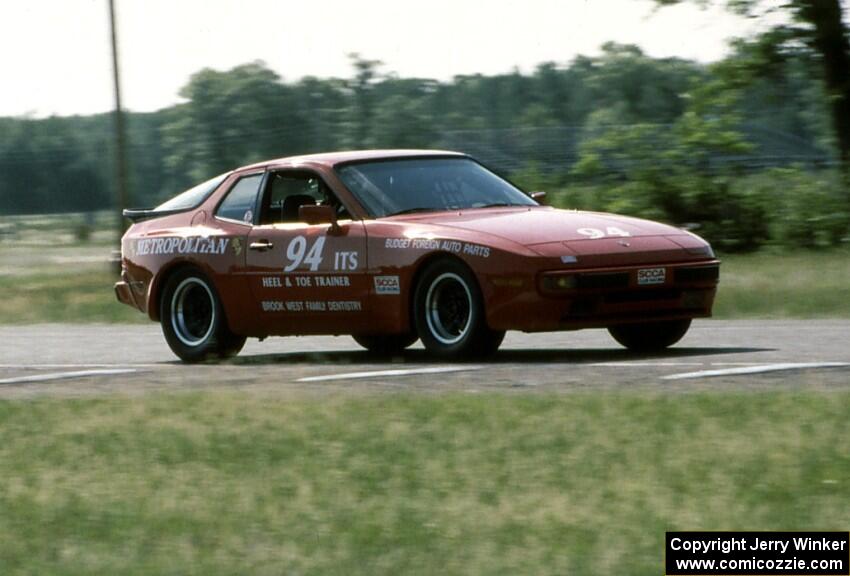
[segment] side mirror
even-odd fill
[[[329,205],[308,205],[299,206],[299,220],[311,225],[327,223],[331,225],[331,233],[338,233],[340,229],[337,222],[336,211],[334,207]]]
[[[543,203],[546,196],[546,192],[544,191],[534,191],[530,193],[530,197],[534,200],[540,202],[538,203]]]

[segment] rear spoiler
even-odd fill
[[[139,209],[124,209],[122,213],[124,217],[134,223],[140,222],[146,220],[166,216],[186,211],[184,210],[158,210],[151,208],[141,208]]]

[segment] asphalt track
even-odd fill
[[[764,320],[730,321],[705,320],[696,322],[681,343],[659,355],[636,355],[624,350],[602,330],[538,334],[509,333],[497,356],[486,361],[451,363],[430,358],[418,344],[399,357],[378,359],[369,355],[348,337],[271,338],[263,342],[250,340],[239,357],[224,363],[190,366],[179,363],[165,344],[158,325],[48,325],[0,326],[0,397],[121,393],[136,394],[157,390],[178,391],[211,388],[270,391],[307,391],[321,393],[351,393],[380,391],[463,392],[505,391],[510,392],[547,391],[561,392],[648,388],[674,392],[719,389],[765,390],[781,388],[850,388],[850,320]]]

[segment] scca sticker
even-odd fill
[[[381,295],[395,295],[400,294],[400,285],[399,276],[375,276],[374,279],[375,293]]]
[[[639,269],[637,275],[637,281],[639,285],[651,285],[664,284],[666,280],[666,269],[662,267],[663,268],[655,268]]]

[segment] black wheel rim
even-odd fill
[[[191,277],[182,281],[175,290],[172,298],[171,309],[171,322],[176,336],[183,344],[193,347],[200,345],[207,340],[211,333],[215,319],[215,308],[213,295],[208,285],[199,278]]]
[[[471,292],[465,281],[461,277],[454,273],[447,272],[437,277],[431,284],[426,295],[426,322],[433,337],[444,345],[452,345],[461,341],[467,334],[471,325],[473,312]]]

